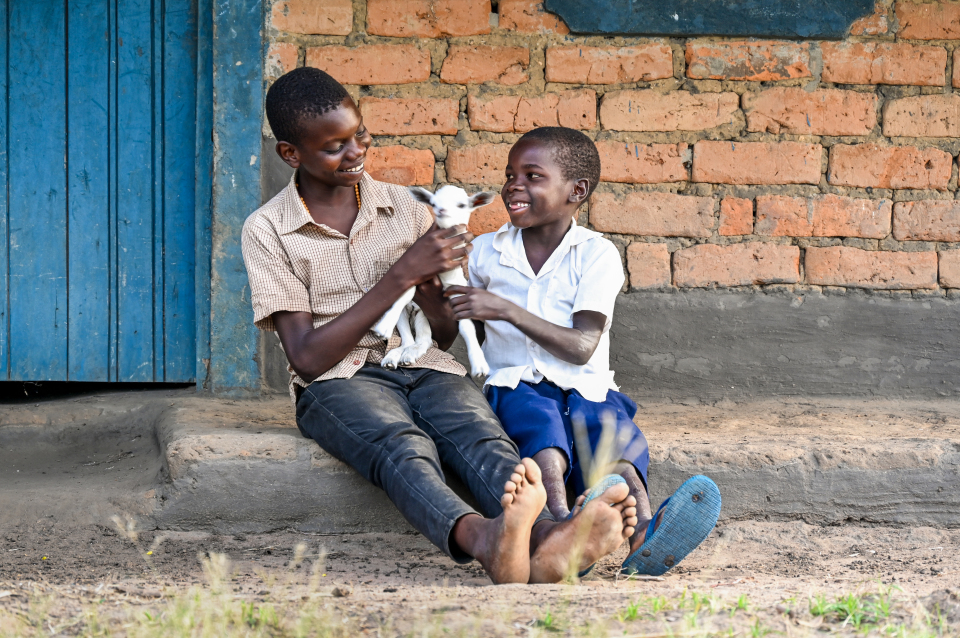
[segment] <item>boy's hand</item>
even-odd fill
[[[500,320],[510,321],[513,313],[518,307],[514,304],[494,294],[482,289],[462,286],[451,286],[445,290],[445,296],[459,295],[450,299],[456,320],[469,319],[475,319],[483,321]]]
[[[473,249],[470,243],[474,237],[463,224],[447,229],[433,228],[418,239],[387,272],[391,275],[398,278],[404,289],[426,282],[439,274],[459,267]]]

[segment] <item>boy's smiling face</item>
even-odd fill
[[[353,186],[359,182],[364,171],[364,161],[367,150],[372,142],[372,137],[364,125],[359,111],[351,99],[347,98],[342,102],[340,107],[317,117],[307,118],[300,122],[301,136],[297,146],[284,141],[278,142],[277,151],[287,164],[300,171],[301,179],[310,179],[328,186]]]
[[[569,222],[576,210],[587,196],[587,180],[565,179],[553,156],[553,149],[537,140],[522,140],[513,146],[509,154],[505,183],[501,194],[512,223],[516,228],[530,228]]]

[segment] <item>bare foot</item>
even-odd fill
[[[571,519],[558,523],[543,522],[534,530],[536,547],[530,560],[530,583],[555,583],[567,578],[572,578],[602,557],[612,552],[633,533],[633,527],[636,523],[635,499],[629,496],[629,487],[622,483],[611,487],[584,507],[580,507],[580,498]],[[627,530],[627,522],[633,522]]]
[[[530,575],[530,535],[534,523],[546,504],[546,492],[542,484],[540,469],[532,459],[526,458],[518,465],[504,488],[504,494],[501,500],[504,512],[495,519],[483,519],[477,516],[465,517],[457,524],[465,523],[468,528],[463,530],[454,529],[455,536],[472,531],[474,535],[471,542],[464,542],[457,538],[459,544],[479,561],[494,583],[527,583]]]
[[[638,519],[637,504],[636,499],[633,495],[629,495],[626,499],[612,506],[616,510],[620,511],[623,523],[623,531],[622,535],[624,539],[629,539],[634,536],[637,530]],[[579,511],[586,496],[586,492],[577,498],[572,512],[575,516]]]

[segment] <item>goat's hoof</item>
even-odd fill
[[[484,365],[485,366],[471,366],[471,375],[475,378],[485,377],[488,376],[490,371],[488,366]]]

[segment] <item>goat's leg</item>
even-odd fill
[[[409,365],[413,363],[426,353],[432,343],[432,331],[428,320],[423,312],[416,303],[411,302],[408,307],[412,325],[416,335],[414,344],[404,348],[403,353],[400,358],[400,363],[404,365]]]
[[[466,344],[471,368],[471,375],[476,377],[489,375],[489,367],[477,338],[475,327],[470,319],[458,321],[459,332]],[[457,268],[440,274],[440,278],[444,288],[454,285],[464,286],[468,285],[461,269]]]
[[[401,313],[404,309],[412,300],[415,292],[415,288],[409,288],[381,318],[373,327],[372,330],[378,337],[388,341],[398,323]]]
[[[392,370],[397,368],[399,363],[402,361],[402,356],[405,350],[413,345],[415,341],[410,326],[410,306],[404,306],[401,310],[400,316],[396,326],[401,336],[401,344],[386,354],[381,362],[381,366]]]
[[[471,376],[476,377],[485,376],[489,375],[490,369],[477,338],[475,327],[471,319],[466,319],[458,321],[459,332],[465,342],[467,347],[469,360],[471,365]]]

